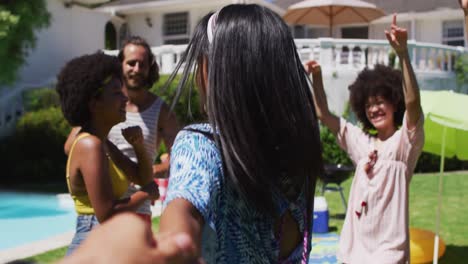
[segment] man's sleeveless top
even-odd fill
[[[142,112],[135,113],[131,112],[126,112],[126,121],[115,125],[108,134],[108,139],[114,144],[127,156],[133,161],[138,162],[133,148],[125,139],[122,135],[121,130],[131,126],[139,126],[142,130],[144,140],[145,148],[151,160],[154,161],[157,156],[157,141],[158,123],[161,107],[163,103],[162,98],[157,98],[150,107],[149,107]],[[144,204],[137,209],[137,213],[151,214],[150,204],[152,203],[148,199]],[[128,188],[128,192],[123,196],[128,197],[139,189],[132,185]]]

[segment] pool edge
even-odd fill
[[[11,261],[22,259],[37,255],[52,250],[69,245],[73,237],[75,231],[70,231],[65,233],[48,238],[16,247],[2,250],[0,250],[0,263],[5,263]],[[162,209],[162,205],[161,201],[157,201],[154,206],[151,207],[152,213],[152,218],[160,217]]]
[[[13,248],[2,250],[0,252],[0,263],[3,263],[11,261],[25,258],[40,254],[45,252],[65,246],[69,245],[70,242],[74,235],[74,231],[70,231],[65,233],[42,240],[31,243]]]

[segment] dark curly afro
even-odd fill
[[[394,114],[394,120],[396,127],[401,126],[405,110],[404,97],[402,85],[402,75],[401,71],[382,65],[375,65],[374,69],[369,69],[367,68],[360,72],[356,80],[349,87],[351,108],[363,126],[363,130],[368,133],[375,128],[367,118],[365,106],[369,97],[381,96],[393,105],[396,111]]]
[[[121,66],[117,57],[107,55],[101,52],[93,54],[81,56],[73,59],[66,64],[57,77],[58,81],[56,88],[59,93],[62,111],[67,121],[73,126],[84,126],[89,123],[91,117],[88,105],[91,99],[100,95],[100,88],[104,86],[104,82],[110,76],[116,77],[122,80],[122,75]]]

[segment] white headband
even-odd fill
[[[207,34],[209,43],[211,44],[213,40],[214,31],[216,26],[216,22],[219,12],[219,11],[211,15],[211,16],[208,22],[207,27]]]

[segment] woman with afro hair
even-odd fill
[[[390,30],[385,32],[388,40],[399,58],[402,72],[377,64],[373,70],[366,69],[361,72],[354,83],[349,87],[351,107],[362,125],[362,129],[330,113],[327,103],[323,85],[320,66],[312,60],[306,64],[307,72],[312,74],[317,114],[322,123],[334,133],[340,146],[348,153],[356,168],[349,196],[349,204],[339,243],[338,258],[341,263],[409,263],[408,197],[410,180],[418,158],[424,144],[423,117],[420,102],[419,88],[411,65],[407,45],[407,30],[396,25],[396,14]]]
[[[124,211],[133,211],[147,199],[157,199],[159,195],[157,188],[153,180],[151,162],[144,147],[142,133],[140,127],[132,127],[122,130],[122,134],[135,150],[138,160],[138,164],[134,163],[121,152],[117,147],[107,140],[108,133],[113,126],[125,120],[126,115],[125,108],[127,99],[122,92],[121,67],[117,58],[100,53],[86,55],[73,59],[65,65],[58,76],[57,90],[59,94],[63,115],[72,126],[78,126],[82,128],[71,146],[66,167],[66,178],[70,194],[74,202],[77,215],[76,233],[68,250],[67,255],[74,251],[79,244],[84,240],[93,227],[109,219],[112,215]],[[130,181],[144,186],[141,191],[137,192],[127,199],[119,199],[127,190]]]

